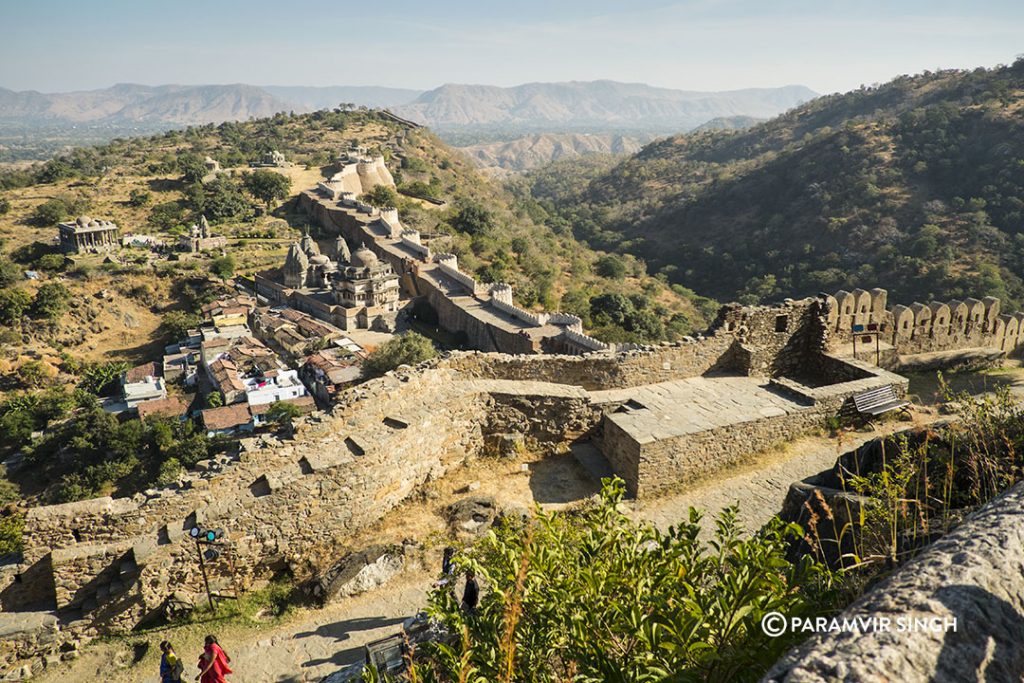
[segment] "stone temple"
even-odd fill
[[[118,226],[110,221],[94,220],[85,216],[81,216],[76,221],[58,223],[60,247],[64,253],[97,253],[106,251],[115,250],[120,247],[119,230]]]
[[[399,301],[399,277],[388,262],[381,259],[364,245],[351,253],[345,240],[339,236],[329,246],[330,255],[322,253],[320,246],[307,234],[290,246],[283,266],[279,269],[262,272],[255,277],[258,291],[270,300],[310,314],[345,330],[365,328],[387,331],[393,329]]]

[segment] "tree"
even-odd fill
[[[71,297],[70,293],[64,285],[58,282],[49,282],[42,285],[37,291],[33,301],[33,308],[36,314],[47,319],[54,319],[66,310]]]
[[[607,254],[598,258],[595,264],[595,271],[598,275],[609,279],[620,280],[624,278],[627,272],[627,268],[622,259],[613,254]]]
[[[5,288],[0,290],[0,321],[6,324],[10,324],[19,321],[25,313],[30,307],[32,303],[32,299],[28,293],[23,290],[14,288]]]
[[[290,434],[293,427],[293,421],[302,414],[302,410],[295,404],[281,401],[277,401],[270,406],[266,414],[267,421],[287,430]]]
[[[395,207],[398,197],[394,189],[386,185],[377,185],[361,196],[362,201],[377,207]]]
[[[207,169],[203,158],[194,153],[185,153],[180,155],[177,162],[178,166],[182,173],[182,179],[185,183],[190,184],[200,183],[207,173]]]
[[[172,341],[180,340],[186,337],[189,330],[195,328],[201,321],[200,316],[182,311],[169,311],[163,315],[161,319],[160,328],[166,338]]]
[[[208,408],[215,408],[223,406],[223,398],[219,391],[213,390],[206,395],[205,401]]]
[[[134,207],[141,207],[147,205],[151,202],[151,194],[147,191],[138,189],[134,189],[130,191],[128,203]]]
[[[107,363],[97,363],[88,365],[81,371],[79,386],[83,390],[97,396],[105,395],[112,391],[121,374],[125,372],[129,367],[126,362],[109,362]]]
[[[22,276],[21,270],[16,263],[5,257],[0,257],[0,287],[7,287],[21,280]]]
[[[380,346],[368,356],[363,366],[363,372],[368,377],[380,376],[402,365],[414,365],[436,356],[436,350],[429,339],[415,332],[409,332],[392,338]]]
[[[291,179],[279,173],[264,169],[259,169],[243,177],[243,184],[247,191],[256,198],[264,202],[269,210],[275,200],[282,200],[288,196],[292,185]]]
[[[211,265],[211,271],[224,281],[234,276],[235,262],[232,256],[230,254],[214,259]]]
[[[0,198],[0,215],[6,214],[10,211],[11,205],[10,201],[6,198]]]
[[[58,198],[54,198],[46,201],[36,207],[33,214],[33,217],[36,223],[43,226],[52,226],[66,219],[69,215],[69,208],[63,200]]]
[[[226,177],[221,176],[207,184],[196,184],[189,188],[187,195],[196,213],[205,215],[212,221],[245,220],[251,216],[252,208],[242,191],[240,184]]]
[[[492,212],[482,205],[470,200],[463,200],[459,205],[454,215],[449,222],[456,230],[472,235],[481,235],[490,232],[494,227],[494,217]]]
[[[181,224],[184,218],[185,210],[178,201],[171,201],[155,205],[150,211],[147,221],[149,224],[159,229],[168,230]]]
[[[485,589],[476,611],[468,616],[449,585],[432,591],[427,612],[454,638],[422,644],[417,650],[419,680],[555,681],[754,681],[803,635],[788,631],[778,638],[767,637],[760,624],[766,613],[778,612],[789,617],[818,615],[835,603],[829,570],[807,554],[795,562],[786,558],[791,543],[803,536],[800,527],[775,519],[757,534],[745,535],[733,507],[721,513],[711,539],[701,540],[701,515],[691,508],[689,518],[663,532],[651,524],[633,521],[617,509],[626,489],[621,479],[606,480],[598,502],[573,512],[538,512],[535,520],[510,516],[472,548],[454,559],[458,571],[473,569]]]

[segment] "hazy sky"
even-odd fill
[[[244,83],[286,85],[380,85],[426,89],[448,82],[512,85],[533,81],[610,79],[697,90],[804,84],[822,93],[848,89],[927,69],[985,66],[1012,62],[1024,49],[1024,0],[814,0],[699,0],[680,2],[662,0],[514,0],[500,3],[487,0],[395,0],[295,2],[260,0],[131,0],[0,0],[0,87],[54,91],[99,88],[122,82],[153,84]]]

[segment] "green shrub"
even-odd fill
[[[370,354],[364,363],[363,372],[368,377],[374,377],[382,375],[402,365],[414,365],[436,356],[436,350],[429,339],[415,332],[408,332],[387,341]]]
[[[71,297],[70,293],[64,285],[58,282],[49,282],[42,285],[37,291],[33,301],[33,308],[36,314],[46,319],[55,319],[66,310]]]
[[[449,586],[431,593],[428,611],[456,636],[454,644],[432,643],[421,646],[420,659],[441,680],[455,680],[468,673],[471,680],[590,681],[661,681],[669,671],[679,681],[754,681],[802,636],[795,633],[769,639],[759,625],[763,615],[775,611],[791,617],[816,615],[833,605],[832,577],[824,567],[807,556],[794,563],[785,558],[790,542],[802,535],[801,528],[775,520],[753,536],[744,533],[732,508],[720,514],[712,539],[701,540],[700,514],[691,509],[689,520],[662,532],[649,523],[636,523],[617,509],[626,489],[621,479],[606,480],[599,502],[579,511],[543,513],[523,522],[511,517],[455,563],[461,569],[474,569],[484,590],[477,613],[467,617]]]

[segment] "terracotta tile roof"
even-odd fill
[[[148,377],[157,377],[161,376],[159,363],[153,361],[132,368],[126,371],[125,376],[125,383],[131,383],[142,382]]]
[[[238,375],[238,369],[235,363],[229,358],[223,357],[216,360],[209,365],[210,372],[220,391],[225,394],[235,391],[244,391],[245,387]]]
[[[203,423],[207,429],[212,430],[230,429],[247,424],[251,421],[250,407],[246,404],[238,404],[203,410],[201,414]]]
[[[312,412],[316,407],[314,398],[307,395],[289,399],[285,399],[279,402],[295,405],[300,408],[303,413]],[[267,403],[266,404],[252,405],[248,407],[253,415],[258,415],[265,414],[274,403]]]
[[[151,415],[163,415],[173,417],[179,417],[185,413],[187,409],[187,405],[177,397],[169,397],[165,399],[158,399],[142,402],[137,407],[138,415],[141,420]]]

